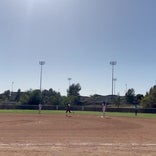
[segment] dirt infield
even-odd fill
[[[75,114],[70,117],[65,117],[65,115],[54,115],[36,114],[32,115],[28,114],[0,114],[0,155],[3,156],[80,156],[126,156],[156,156],[156,119],[127,118],[129,117],[111,117],[101,118],[100,116],[92,115],[79,115]]]

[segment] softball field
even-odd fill
[[[0,114],[0,155],[3,156],[156,156],[156,119],[148,119],[133,117],[115,117],[107,116],[106,118],[96,115],[84,115],[74,114],[70,117],[66,117],[65,114],[8,114]]]

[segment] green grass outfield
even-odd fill
[[[38,110],[0,110],[0,114],[7,113],[22,114],[38,114]],[[113,112],[106,112],[106,116],[111,116],[126,117],[135,117],[134,113]],[[102,114],[102,112],[88,111],[72,111],[71,115],[72,114],[85,115],[96,115],[101,116]],[[65,114],[65,111],[60,110],[56,111],[58,110],[43,110],[42,109],[41,114]],[[136,117],[141,118],[155,118],[156,120],[156,114],[144,113],[138,113],[138,116]]]

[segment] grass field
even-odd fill
[[[0,113],[17,113],[22,114],[20,113],[25,114],[38,114],[38,110],[0,110]],[[136,117],[134,114],[134,113],[114,112],[106,112],[106,115],[109,116],[125,117]],[[91,111],[72,111],[72,114],[85,115],[96,115],[101,116],[102,113],[101,112]],[[42,112],[40,113],[45,114],[65,114],[65,111],[59,110],[42,110]],[[156,118],[156,114],[146,113],[138,113],[137,117],[139,118]]]

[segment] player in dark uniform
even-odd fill
[[[70,104],[67,104],[66,109],[66,115],[67,117],[70,112],[71,114],[71,109]]]
[[[135,117],[136,115],[137,117],[138,111],[138,107],[136,103],[134,106]]]

